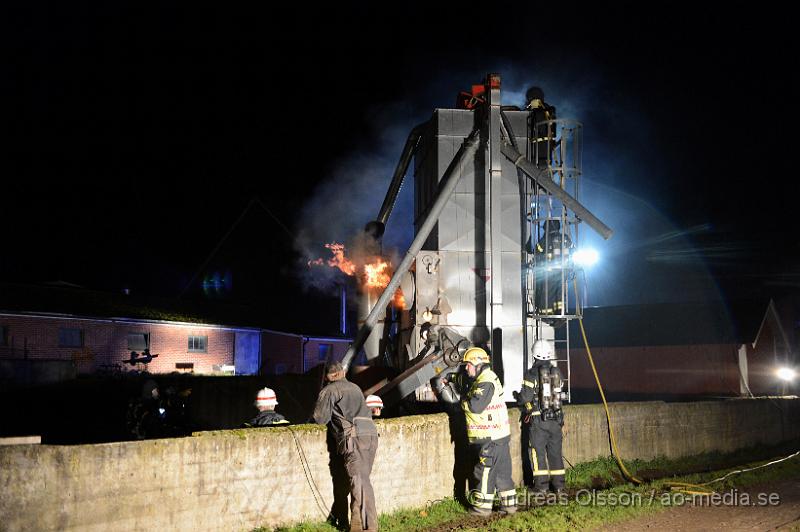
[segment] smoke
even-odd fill
[[[579,201],[616,232],[610,240],[605,241],[585,224],[581,224],[578,246],[595,248],[600,253],[600,262],[583,273],[589,306],[708,300],[720,298],[719,288],[707,269],[710,261],[733,258],[738,250],[735,246],[695,246],[694,239],[707,238],[715,232],[710,224],[700,223],[688,228],[677,227],[665,213],[672,207],[666,203],[676,180],[676,171],[640,98],[634,97],[621,86],[617,75],[598,67],[588,68],[581,61],[567,60],[533,66],[508,63],[497,70],[503,74],[503,104],[523,107],[527,88],[534,85],[542,88],[547,102],[556,107],[558,117],[575,119],[583,124],[583,171]]]
[[[527,88],[535,85],[543,88],[546,101],[557,108],[559,118],[573,118],[583,123],[583,175],[580,201],[616,232],[610,241],[604,241],[585,224],[580,225],[580,245],[594,246],[602,260],[586,273],[589,305],[610,305],[719,298],[719,290],[709,274],[704,251],[693,246],[692,238],[712,232],[712,227],[700,224],[688,230],[675,225],[662,213],[670,207],[661,203],[668,198],[675,179],[668,155],[660,148],[657,136],[640,101],[621,90],[613,74],[598,68],[588,69],[575,61],[554,61],[550,64],[528,64],[487,61],[483,69],[472,68],[448,72],[408,93],[408,100],[372,109],[374,141],[367,151],[360,146],[342,159],[330,176],[318,185],[303,210],[296,244],[302,258],[297,270],[306,286],[330,292],[341,280],[341,274],[331,268],[309,268],[306,261],[329,255],[323,244],[334,241],[346,243],[349,253],[360,256],[375,243],[358,241],[365,224],[376,217],[407,136],[413,127],[427,119],[435,107],[451,107],[459,90],[467,90],[489,72],[501,73],[503,104],[524,107]],[[396,266],[400,254],[405,252],[413,236],[413,167],[409,172],[383,238],[383,255],[396,254],[391,263]]]
[[[409,170],[380,242],[364,232],[365,224],[376,219],[407,137],[413,127],[424,120],[423,114],[416,114],[404,103],[395,103],[373,109],[370,136],[372,140],[370,147],[359,147],[341,159],[328,177],[319,183],[302,209],[296,233],[295,247],[300,257],[296,271],[304,287],[332,294],[344,280],[340,271],[329,267],[309,267],[308,262],[320,258],[326,260],[331,257],[330,251],[323,246],[327,243],[336,242],[345,244],[345,255],[359,267],[376,255],[388,258],[394,267],[399,263],[400,250],[405,251],[413,238],[413,167]]]

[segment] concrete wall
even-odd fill
[[[0,448],[0,528],[4,530],[154,530],[243,530],[305,520],[321,520],[323,511],[317,507],[301,465],[295,439],[303,449],[314,480],[327,506],[333,501],[324,428],[304,425],[292,428],[258,429],[203,433],[189,438],[74,446],[25,445]],[[796,400],[738,400],[721,402],[612,404],[612,414],[623,458],[677,457],[708,451],[729,451],[762,443],[773,443],[800,437],[800,402]],[[425,505],[429,501],[453,494],[455,470],[462,472],[471,465],[456,469],[448,416],[438,414],[378,421],[380,442],[372,478],[380,512]],[[605,415],[601,405],[567,406],[565,455],[573,464],[609,454]],[[511,438],[515,482],[522,482],[520,439],[517,425]]]

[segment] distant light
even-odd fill
[[[584,248],[576,251],[573,255],[573,261],[577,264],[584,267],[589,267],[595,264],[599,260],[599,256],[598,252],[594,249],[590,248]]]
[[[784,367],[777,370],[777,375],[781,380],[788,381],[793,381],[796,376],[796,372],[792,369]]]

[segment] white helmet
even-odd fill
[[[532,350],[532,355],[535,359],[540,360],[555,360],[555,351],[552,342],[547,340],[541,339],[537,339],[534,343]]]
[[[375,408],[383,408],[384,406],[382,399],[378,396],[374,395],[369,395],[366,399],[366,404],[370,409]]]
[[[258,391],[257,396],[255,402],[255,407],[263,407],[274,406],[278,404],[276,394],[271,388],[265,387]]]

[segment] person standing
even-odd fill
[[[529,88],[526,93],[526,109],[530,110],[529,122],[530,140],[532,145],[533,161],[539,168],[546,168],[553,165],[553,151],[557,144],[556,135],[556,110],[554,106],[547,104],[544,100],[544,93],[542,89],[534,86]]]
[[[533,489],[537,492],[547,492],[550,483],[555,493],[563,493],[565,486],[565,472],[562,452],[563,440],[563,411],[561,405],[563,380],[559,369],[555,364],[555,351],[551,341],[540,339],[535,342],[532,351],[534,362],[532,366],[525,374],[521,391],[516,398],[528,427],[527,437],[532,469]]]
[[[572,246],[572,241],[567,226],[563,232],[560,220],[548,219],[543,223],[543,233],[534,250],[536,270],[536,291],[535,298],[537,315],[562,315],[564,310],[564,286],[569,280],[569,256]]]
[[[378,529],[377,513],[374,494],[370,479],[371,472],[375,458],[378,444],[377,428],[372,420],[372,414],[359,387],[345,378],[345,371],[341,363],[335,362],[326,366],[326,380],[328,384],[322,389],[315,405],[312,417],[315,423],[326,425],[334,440],[337,454],[343,459],[350,487],[350,531],[373,531]]]
[[[265,387],[258,391],[254,405],[259,410],[259,414],[249,422],[244,425],[248,427],[261,427],[279,425],[285,425],[289,423],[283,416],[275,411],[275,406],[278,404],[276,394],[272,389]]]
[[[384,406],[382,399],[378,396],[374,395],[369,395],[366,399],[366,404],[370,409],[373,417],[380,417],[382,410]]]
[[[471,490],[468,499],[471,505],[469,512],[474,515],[490,515],[496,495],[499,499],[501,512],[510,514],[516,512],[516,492],[512,477],[512,469],[509,445],[510,439],[510,424],[502,386],[498,377],[491,369],[489,356],[481,347],[471,347],[465,353],[462,360],[469,380],[460,375],[452,376],[453,382],[448,381],[449,374],[441,378],[436,387],[444,400],[457,399],[466,418],[467,436],[472,457],[475,461]]]

